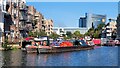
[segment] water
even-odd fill
[[[118,64],[118,47],[97,47],[93,50],[80,51],[70,52],[61,53],[51,54],[38,54],[38,55],[34,53],[35,54],[28,54],[24,52],[20,51],[22,50],[10,51],[0,51],[0,66],[117,66]]]

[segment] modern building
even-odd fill
[[[117,38],[119,38],[120,40],[120,0],[118,3],[118,11],[117,24]]]
[[[102,28],[101,37],[101,44],[103,44],[107,42],[107,41],[111,39],[115,39],[117,37],[116,33],[117,35],[117,26],[116,28],[117,23],[115,19],[109,19],[109,21],[106,26]]]
[[[86,28],[87,26],[87,22],[86,17],[80,17],[79,22],[79,27],[82,28]]]
[[[38,31],[42,30],[42,23],[44,18],[42,14],[40,12],[36,12],[35,15],[35,21],[37,22],[35,26],[37,28],[34,28]]]
[[[8,2],[5,0],[1,0],[0,3],[0,20],[1,18],[0,29],[1,29],[0,32],[0,36],[1,40],[0,41],[3,42],[4,40],[4,38],[6,38],[10,32],[10,27],[13,23],[11,15],[8,13],[9,5],[8,7]]]
[[[68,32],[74,33],[76,31],[80,31],[81,34],[84,34],[87,30],[87,28],[83,28],[75,27],[55,27],[54,26],[53,31],[59,35],[62,35],[67,33]]]
[[[12,41],[18,42],[20,38],[28,36],[27,35],[26,23],[27,19],[27,14],[28,6],[27,8],[25,0],[13,0],[15,1],[11,0],[7,0],[7,6],[9,6],[8,11],[7,12],[11,15],[13,23],[10,28],[10,33],[11,37],[10,35],[12,42],[14,42]]]
[[[24,0],[0,0],[0,39],[2,36],[2,32],[7,38],[9,35],[9,39],[11,39],[10,41],[14,42],[12,41],[16,40],[14,41],[18,40],[17,42],[21,39],[19,38],[24,38],[28,36],[28,32],[31,31],[35,31],[44,30],[47,34],[48,35],[52,33],[53,31],[53,20],[45,20],[42,14],[35,9],[34,6],[28,6],[26,5],[26,1]]]
[[[120,0],[118,3],[118,14],[120,14]]]
[[[25,26],[24,25],[26,24],[27,16],[27,7],[24,0],[1,0],[0,2],[2,10],[2,13],[3,17],[1,16],[3,20],[2,19],[3,23],[4,21],[3,26],[1,24],[0,26],[2,30],[2,32],[3,32],[5,37],[9,37],[8,36],[10,37],[7,39],[12,39],[9,41],[16,40],[18,39],[19,40],[21,34],[23,38],[23,36],[25,33],[26,32],[21,32],[21,30],[25,30]]]
[[[86,31],[93,27],[94,28],[96,28],[99,24],[107,22],[106,21],[106,15],[102,15],[96,14],[87,13],[86,12],[85,17],[80,17],[79,22],[79,28],[86,28],[87,30]]]
[[[42,24],[43,30],[48,34],[46,35],[50,35],[53,31],[53,20],[49,19],[50,20],[44,19],[44,22]]]
[[[79,22],[79,27],[54,27],[53,30],[55,32],[59,35],[66,34],[67,31],[74,33],[76,30],[80,31],[81,34],[85,34],[89,29],[93,27],[94,28],[96,28],[99,24],[107,22],[106,21],[106,15],[102,15],[94,14],[87,13],[86,12],[85,17],[80,17]]]
[[[27,15],[28,13],[27,18],[28,18],[26,22],[26,27],[28,31],[30,31],[34,29],[35,23],[34,25],[35,20],[34,22],[35,18],[36,8],[35,10],[34,6],[28,6],[28,10]]]
[[[30,30],[33,30],[33,31],[39,31],[42,30],[43,27],[42,27],[42,24],[44,22],[44,18],[43,15],[40,12],[36,11],[36,9],[34,8],[34,6],[28,6],[28,19],[27,22],[29,26],[28,27]],[[30,28],[32,26],[32,28]],[[30,26],[30,25],[32,25]]]
[[[3,17],[4,13],[3,15],[1,4],[0,5],[0,44],[2,41],[2,34],[4,30],[3,27],[4,29],[3,25],[4,27],[4,19],[3,21],[4,15]],[[0,45],[0,47],[1,47],[1,46]]]

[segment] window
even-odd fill
[[[47,33],[50,34],[50,32]]]

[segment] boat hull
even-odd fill
[[[41,54],[46,53],[54,53],[67,52],[74,51],[87,50],[94,49],[94,46],[73,46],[71,47],[52,47],[51,49],[49,48],[50,49],[44,48],[38,48],[38,53],[43,53]]]

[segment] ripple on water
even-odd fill
[[[34,54],[27,54],[21,51],[22,50],[12,51],[8,51],[4,52],[0,51],[0,66],[6,65],[17,66],[114,66],[118,65],[118,47],[99,47],[97,48],[96,48],[93,50],[80,51],[70,52],[61,53],[49,54],[38,54],[40,55]]]

